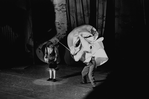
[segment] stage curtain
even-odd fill
[[[77,27],[84,24],[89,24],[95,27],[102,37],[104,33],[104,32],[106,17],[107,0],[66,0],[67,21],[68,27],[67,27],[69,32],[76,27]]]

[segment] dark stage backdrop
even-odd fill
[[[33,30],[34,44],[34,51],[36,51],[36,50],[40,44],[41,44],[47,41],[53,37],[57,34],[55,23],[56,16],[55,12],[55,8],[53,2],[50,1],[52,0],[31,0],[32,2],[31,1],[32,17]],[[41,63],[41,62],[38,58],[35,52],[34,59],[35,63]]]
[[[101,33],[100,35],[102,36],[104,33],[106,17],[107,0],[66,0],[66,4],[67,18],[68,26],[69,30],[71,30],[78,26],[85,24],[89,24],[95,27],[99,33]]]
[[[31,19],[32,19],[31,15],[31,11],[30,4],[29,0],[1,0],[0,3],[0,13],[1,11],[0,20],[0,32],[1,54],[1,63],[4,65],[1,65],[1,68],[6,68],[20,66],[30,64],[33,62],[33,56],[32,58],[33,48],[33,42],[32,27],[32,23]]]
[[[133,57],[133,60],[137,60],[141,61],[143,58],[138,59],[140,58],[137,57],[144,57],[145,53],[144,53],[146,48],[145,47],[146,40],[147,30],[148,19],[147,14],[148,13],[146,7],[147,9],[147,0],[115,0],[115,28],[116,52],[118,56],[116,57],[122,57],[118,59],[121,64],[126,58],[129,64],[130,65],[126,65],[126,64],[122,67],[130,66],[128,67],[132,69],[135,68],[140,68],[141,65],[142,67],[142,63],[139,62],[138,65],[132,65],[137,61],[132,61],[132,59]],[[145,66],[144,64],[143,66]],[[141,47],[138,47],[139,46]],[[137,52],[139,53],[136,53]],[[130,56],[127,56],[128,55]]]

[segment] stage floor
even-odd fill
[[[85,99],[85,98],[89,93],[93,91],[92,87],[88,79],[88,84],[80,84],[81,80],[81,71],[83,67],[79,67],[63,65],[59,65],[59,69],[57,72],[56,76],[58,81],[56,82],[47,81],[47,80],[49,76],[48,71],[48,66],[45,64],[41,64],[43,65],[26,66],[7,69],[0,70],[0,99]],[[97,69],[95,72],[95,76],[97,84],[99,85],[104,82],[104,81],[109,73],[109,72],[101,68],[102,69]]]

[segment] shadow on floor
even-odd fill
[[[148,82],[147,77],[148,79],[147,75],[144,74],[146,73],[141,72],[138,74],[132,71],[128,72],[128,69],[127,71],[125,70],[126,71],[119,70],[119,71],[111,73],[104,82],[95,88],[95,90],[93,90],[90,94],[89,93],[85,99],[91,99],[93,97],[97,97],[93,99],[114,99],[112,98],[117,99],[122,99],[126,98],[125,99],[129,98],[134,99],[134,98],[141,99],[147,99],[148,94],[146,90],[148,90]]]
[[[79,72],[77,72],[75,73],[63,76],[60,78],[68,78],[80,75],[82,74]]]

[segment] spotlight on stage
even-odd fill
[[[59,80],[57,82],[47,81],[47,78],[40,78],[42,79],[37,79],[33,81],[34,84],[43,86],[54,85],[60,85],[65,83],[69,80],[68,79],[64,79],[56,78]]]

